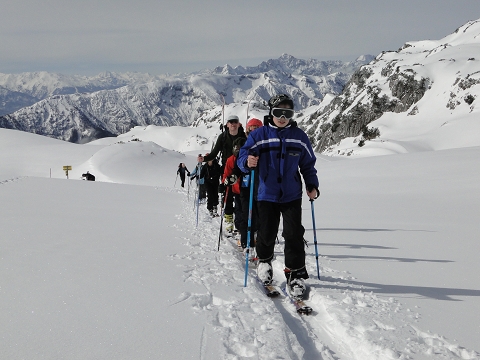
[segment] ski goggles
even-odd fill
[[[293,109],[283,108],[273,108],[271,112],[273,116],[277,118],[281,118],[283,116],[284,118],[289,120],[289,119],[293,118],[294,114],[294,110]]]

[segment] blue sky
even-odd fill
[[[226,64],[252,66],[285,53],[301,58],[352,60],[362,54],[376,55],[385,50],[396,50],[408,41],[442,38],[470,20],[480,18],[480,2],[473,0],[356,0],[300,0],[296,1],[272,0],[252,0],[232,1],[203,0],[198,2],[162,0],[94,0],[71,1],[59,0],[3,0],[0,15],[0,73],[14,73],[46,70],[60,73],[94,75],[102,71],[166,73],[189,72]]]

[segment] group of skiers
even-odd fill
[[[231,232],[236,228],[240,234],[239,245],[244,249],[254,246],[258,260],[257,276],[265,284],[271,284],[273,279],[272,262],[274,258],[274,248],[281,216],[283,220],[283,228],[285,263],[285,274],[290,293],[296,297],[302,297],[306,289],[305,280],[309,278],[305,263],[305,255],[304,228],[302,224],[302,176],[305,184],[307,197],[312,201],[320,195],[319,184],[315,167],[316,158],[308,137],[293,120],[294,112],[294,103],[290,96],[283,94],[273,96],[268,102],[269,110],[263,121],[253,118],[247,122],[245,133],[237,115],[228,116],[225,130],[218,138],[211,152],[197,158],[198,165],[193,173],[189,173],[184,164],[180,164],[177,173],[182,179],[182,186],[184,186],[185,173],[192,178],[198,178],[205,190],[203,196],[207,198],[207,208],[212,216],[217,216],[218,192],[223,194],[222,206],[227,232]],[[250,190],[253,190],[253,203],[250,208]],[[220,153],[222,166],[215,160]],[[250,243],[246,244],[250,229]],[[250,228],[247,226],[250,214]],[[203,195],[200,189],[199,198]],[[252,182],[254,186],[250,189]]]

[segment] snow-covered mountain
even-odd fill
[[[362,153],[382,142],[382,147],[390,149],[386,153],[408,152],[410,150],[403,145],[406,141],[411,145],[415,139],[423,138],[422,144],[429,149],[439,149],[438,144],[453,148],[467,145],[474,146],[480,144],[477,134],[480,129],[477,121],[479,109],[476,99],[480,94],[480,20],[469,22],[444,38],[437,41],[426,41],[408,42],[397,51],[384,52],[377,56],[370,64],[363,66],[354,73],[341,94],[304,119],[302,123],[318,150],[331,154],[344,154],[353,155]],[[447,142],[438,139],[449,138]]]
[[[190,125],[208,111],[215,116],[206,118],[207,122],[216,121],[224,100],[226,104],[238,104],[248,100],[260,105],[275,93],[286,92],[293,96],[298,110],[319,104],[322,98],[327,94],[339,94],[355,69],[368,62],[374,57],[362,56],[353,62],[306,60],[301,60],[285,54],[279,58],[265,62],[256,67],[231,67],[227,65],[218,68],[185,75],[165,76],[161,78],[138,77],[128,76],[124,79],[116,75],[112,75],[112,81],[108,83],[103,76],[97,81],[88,83],[90,87],[110,84],[112,89],[86,93],[86,85],[74,93],[65,95],[66,88],[75,90],[74,79],[81,83],[81,77],[61,81],[56,77],[43,73],[47,85],[43,86],[40,78],[32,75],[31,85],[22,87],[19,83],[30,83],[24,79],[4,80],[0,77],[0,85],[17,92],[28,87],[30,96],[38,97],[52,95],[32,105],[0,118],[0,127],[16,129],[36,133],[74,142],[86,142],[100,137],[118,135],[137,125]],[[126,82],[131,82],[123,87],[116,86]]]
[[[54,95],[62,95],[78,93],[89,93],[97,91],[115,89],[126,85],[150,82],[161,77],[148,74],[138,73],[123,73],[105,72],[91,77],[76,75],[67,75],[44,72],[34,72],[30,73],[10,74],[0,73],[0,115],[8,114]]]

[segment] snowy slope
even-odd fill
[[[383,154],[403,153],[412,151],[411,146],[421,146],[425,150],[433,150],[480,145],[477,134],[480,130],[477,119],[479,115],[478,98],[480,94],[480,60],[478,56],[480,49],[480,20],[469,22],[441,40],[407,42],[399,51],[382,53],[373,61],[354,74],[341,95],[332,101],[328,107],[320,109],[305,121],[309,134],[316,139],[317,150],[325,150],[331,155],[369,156],[378,148],[383,148]],[[365,138],[363,126],[379,130],[380,135],[372,140],[367,140],[362,148],[359,141]]]
[[[0,115],[8,114],[20,109],[31,105],[50,96],[78,93],[89,93],[97,91],[118,88],[130,84],[136,84],[149,82],[163,77],[139,73],[119,73],[105,72],[91,77],[76,75],[67,75],[52,73],[42,71],[29,73],[11,74],[0,73]]]
[[[251,275],[247,287],[243,288],[243,262],[234,246],[224,241],[217,252],[219,221],[210,219],[201,206],[199,228],[195,228],[193,205],[194,186],[180,189],[174,180],[179,161],[192,168],[201,146],[185,155],[169,148],[162,141],[172,141],[161,128],[151,127],[131,130],[145,135],[145,141],[128,141],[126,136],[116,142],[78,145],[12,130],[0,129],[0,202],[0,224],[2,231],[0,265],[0,357],[7,359],[41,358],[164,359],[192,358],[209,359],[480,359],[478,263],[478,212],[480,201],[478,158],[480,147],[424,152],[349,160],[320,156],[317,163],[323,196],[314,203],[322,280],[317,280],[310,205],[305,199],[303,219],[306,230],[310,294],[308,302],[315,310],[313,316],[299,317],[286,299],[267,299]],[[274,272],[279,285],[283,285],[283,241],[279,233]],[[196,134],[195,129],[186,128],[169,136],[178,136],[179,146]],[[88,169],[98,177],[96,182],[78,181],[80,174]],[[61,165],[74,165],[68,181]]]

